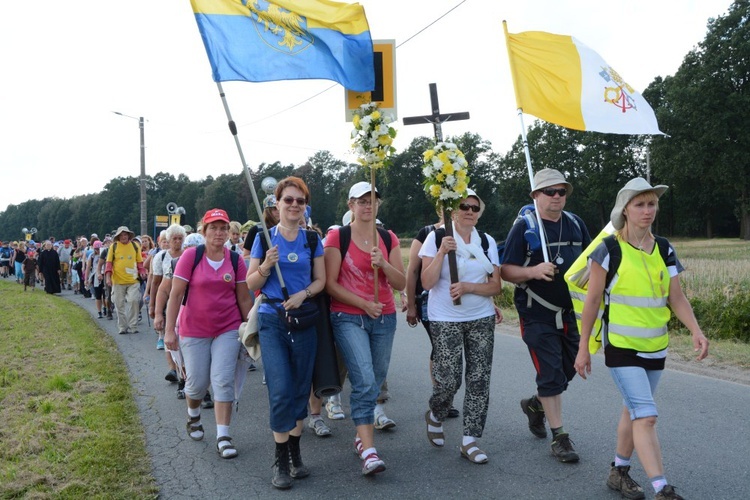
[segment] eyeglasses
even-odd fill
[[[473,213],[477,213],[481,210],[480,206],[463,203],[461,203],[458,208],[463,211],[467,211],[471,210]]]
[[[557,194],[561,197],[562,197],[566,196],[567,192],[567,188],[546,188],[541,190],[541,192],[545,195],[549,197],[554,197],[555,194]]]
[[[282,197],[282,201],[287,204],[291,205],[296,201],[297,204],[301,206],[306,204],[306,199],[301,197],[295,198],[290,196]]]
[[[371,206],[373,201],[369,198],[359,198],[361,199],[356,199],[355,202],[358,206],[362,207]],[[380,201],[376,199],[376,203],[377,205]]]

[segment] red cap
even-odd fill
[[[69,239],[65,239],[64,242],[64,244],[70,244],[71,242],[71,240]]]
[[[226,212],[222,209],[214,208],[215,209],[208,210],[205,214],[203,218],[203,223],[206,224],[216,221],[223,221],[229,223],[230,220]]]

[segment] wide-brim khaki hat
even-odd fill
[[[562,173],[555,169],[546,168],[537,172],[534,176],[534,185],[533,190],[529,194],[533,199],[533,193],[548,187],[560,184],[565,184],[567,192],[566,195],[572,194],[573,190],[573,186],[567,181]]]
[[[118,238],[120,234],[124,232],[129,234],[131,239],[135,237],[135,233],[134,232],[129,230],[130,229],[126,226],[120,226],[116,231],[114,235],[113,234],[113,239],[117,239]]]
[[[616,199],[616,203],[610,215],[610,220],[616,230],[622,229],[625,224],[624,210],[628,203],[635,197],[646,192],[654,192],[659,198],[668,189],[668,185],[661,185],[651,186],[644,178],[638,177],[631,180],[619,191]]]

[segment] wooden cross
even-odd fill
[[[431,105],[432,109],[432,114],[428,115],[403,118],[403,125],[411,125],[429,123],[433,124],[436,142],[443,142],[442,123],[449,121],[465,120],[470,118],[469,112],[465,112],[446,114],[440,114],[436,84],[429,84]]]
[[[429,84],[432,110],[432,114],[430,115],[411,117],[405,117],[403,120],[404,125],[408,125],[428,123],[433,124],[436,143],[443,142],[442,123],[449,121],[465,120],[470,118],[469,112],[465,112],[446,114],[441,114],[439,108],[436,83]],[[448,255],[449,271],[451,283],[457,283],[458,279],[457,264],[455,251],[450,251]],[[445,224],[445,235],[453,237],[453,230],[451,222],[450,213],[443,209],[443,220]],[[462,304],[459,297],[452,302],[456,305]]]

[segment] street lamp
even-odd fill
[[[131,116],[114,110],[113,113],[124,117],[138,120],[140,133],[140,177],[139,181],[140,187],[140,234],[147,234],[147,211],[146,188],[145,159],[144,126],[144,118]]]

